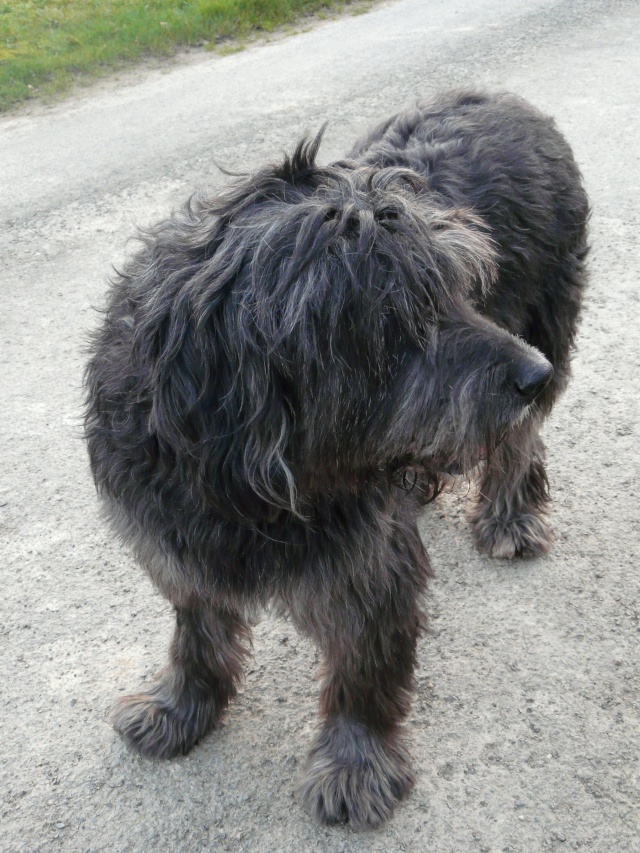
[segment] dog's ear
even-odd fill
[[[233,521],[252,526],[258,521],[270,521],[282,510],[300,515],[294,476],[287,459],[292,429],[293,409],[281,379],[275,373],[272,365],[257,352],[250,352],[242,335],[224,331],[224,318],[220,316],[201,327],[195,322],[189,305],[184,301],[173,308],[155,334],[158,355],[152,370],[152,405],[149,417],[149,430],[156,436],[172,464],[189,472],[187,477],[210,508]]]
[[[429,223],[435,244],[439,251],[442,268],[448,281],[459,281],[467,292],[478,285],[482,293],[486,293],[497,274],[497,248],[490,236],[489,229],[483,220],[472,211],[462,208],[454,208],[436,212],[430,218]]]

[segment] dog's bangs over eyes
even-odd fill
[[[423,196],[425,182],[408,170],[396,168],[369,170],[344,163],[325,168],[305,168],[303,177],[284,181],[271,173],[269,190],[260,192],[260,182],[254,178],[255,203],[248,205],[245,198],[238,215],[229,217],[227,239],[234,244],[235,296],[249,313],[265,345],[275,351],[286,341],[311,355],[318,345],[323,349],[345,323],[369,339],[374,350],[383,345],[384,325],[400,326],[419,346],[425,343],[425,328],[450,309],[477,281],[485,288],[493,275],[494,252],[481,220],[464,210],[445,212],[432,208]],[[226,255],[224,241],[220,253]],[[243,243],[243,259],[238,260]]]

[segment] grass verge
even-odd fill
[[[145,57],[171,55],[180,47],[203,45],[210,49],[228,49],[232,40],[238,42],[260,32],[268,32],[313,14],[322,15],[353,4],[353,0],[146,0],[26,0],[0,0],[0,111],[4,111],[31,97],[47,97],[67,91],[77,80],[99,77],[112,70]]]

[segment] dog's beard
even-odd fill
[[[506,422],[487,425],[483,434],[457,436],[454,429],[451,430],[452,439],[450,445],[437,448],[432,445],[421,445],[417,439],[412,449],[402,460],[398,460],[397,470],[405,470],[404,480],[410,480],[413,471],[420,471],[422,476],[426,476],[435,480],[452,476],[471,477],[480,466],[488,462],[497,449],[508,437],[511,432],[519,427],[527,420],[533,418],[538,410],[537,403],[533,402],[517,408]]]

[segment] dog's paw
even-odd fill
[[[149,692],[123,697],[117,702],[110,715],[110,720],[115,729],[135,751],[146,757],[159,758],[169,758],[186,754],[214,725],[216,716],[213,701],[208,697],[195,700],[182,694],[178,701],[160,685]]]
[[[550,550],[552,539],[548,523],[542,514],[524,513],[504,519],[492,514],[490,506],[480,505],[471,515],[470,519],[476,544],[480,551],[494,558],[511,559],[518,557],[536,557],[544,555]]]
[[[304,808],[321,823],[349,823],[355,830],[378,828],[390,818],[396,806],[412,789],[414,781],[406,752],[397,739],[386,740],[372,733],[362,725],[341,719],[325,724],[310,752],[299,789],[299,794]]]

